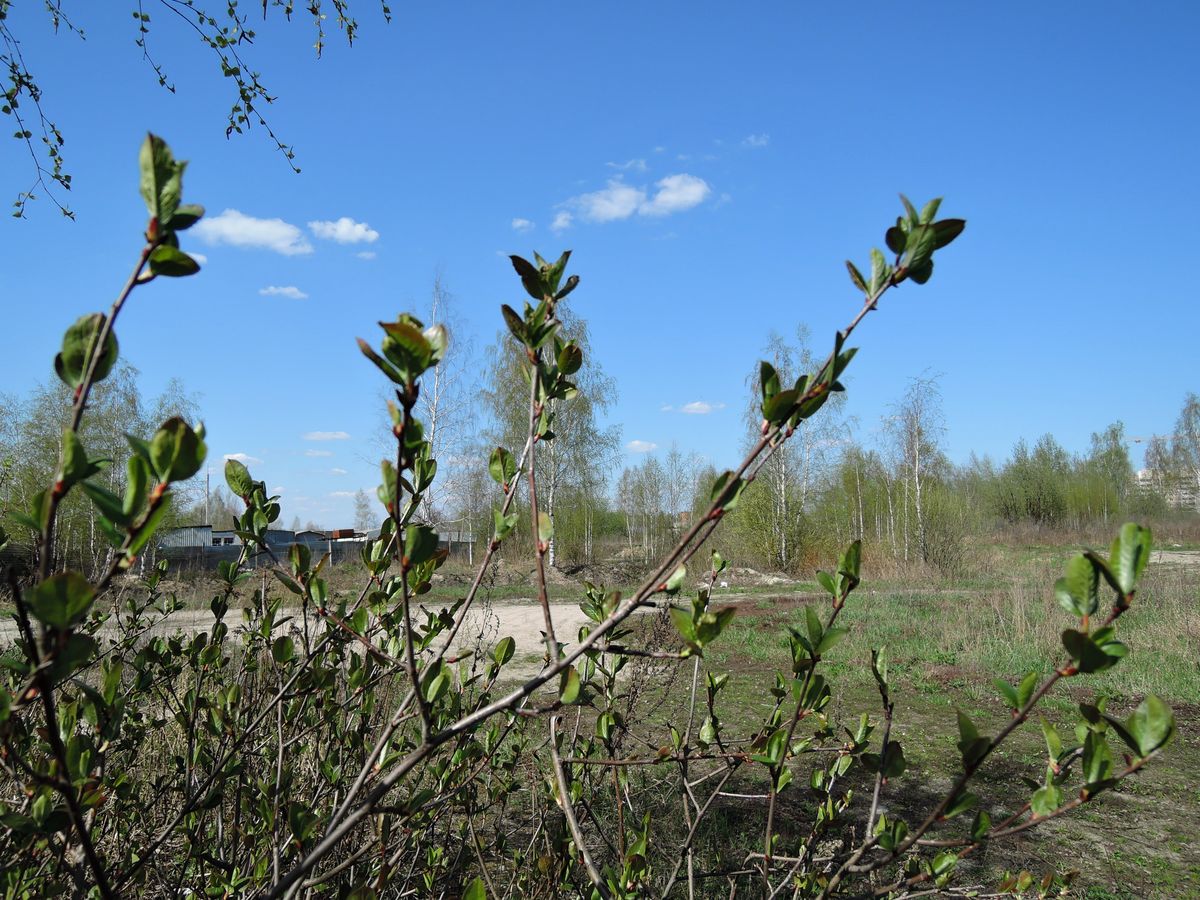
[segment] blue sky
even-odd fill
[[[210,231],[185,235],[184,246],[207,259],[199,277],[138,290],[119,326],[123,355],[140,369],[149,393],[175,375],[200,396],[214,460],[236,452],[257,460],[255,474],[284,489],[285,515],[345,525],[354,489],[373,486],[379,379],[353,342],[376,334],[375,321],[423,304],[439,268],[480,348],[499,327],[498,305],[522,298],[504,254],[571,250],[582,284],[569,302],[590,324],[594,351],[618,386],[623,444],[692,448],[724,466],[737,461],[746,375],[770,333],[808,324],[819,352],[858,306],[841,261],[864,260],[898,210],[898,190],[918,201],[944,194],[943,214],[969,219],[964,237],[941,254],[932,283],[895,292],[859,332],[847,404],[866,440],[912,376],[940,372],[949,456],[962,462],[972,450],[1002,459],[1016,440],[1053,432],[1069,450],[1085,450],[1090,433],[1119,418],[1132,436],[1169,432],[1186,391],[1200,389],[1194,351],[1200,318],[1189,280],[1200,232],[1196,100],[1200,61],[1190,44],[1200,24],[1197,4],[1056,4],[570,4],[397,4],[389,27],[369,1],[355,3],[362,30],[352,50],[334,34],[317,62],[308,21],[271,16],[246,56],[278,98],[268,116],[304,171],[294,176],[261,131],[226,141],[223,128],[231,89],[185,25],[151,2],[151,47],[178,89],[164,92],[133,43],[136,26],[125,9],[73,4],[88,40],[52,32],[40,3],[17,0],[9,22],[66,138],[74,224],[44,201],[0,225],[6,390],[21,392],[47,376],[63,328],[82,312],[108,307],[136,255],[145,214],[136,190],[135,152],[145,129],[162,134],[189,165],[185,197],[209,208]],[[20,143],[0,143],[2,187],[10,196],[26,186],[29,164]]]

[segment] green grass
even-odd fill
[[[963,866],[958,883],[996,884],[1004,870],[1079,871],[1075,895],[1095,898],[1200,897],[1200,715],[1195,704],[1200,692],[1200,570],[1160,567],[1149,570],[1137,603],[1119,622],[1119,634],[1132,654],[1107,673],[1070,679],[1043,702],[1044,715],[1070,736],[1078,702],[1106,695],[1114,712],[1126,715],[1146,693],[1156,693],[1177,708],[1178,738],[1147,770],[1078,812],[1027,834],[1021,841],[993,848]],[[851,598],[838,622],[852,630],[827,658],[823,670],[834,686],[833,718],[850,725],[863,710],[878,718],[879,701],[869,667],[870,648],[888,646],[896,708],[894,734],[903,742],[911,769],[888,789],[896,808],[912,821],[934,798],[929,786],[945,787],[958,770],[956,708],[965,711],[985,733],[995,733],[1010,715],[990,681],[998,675],[1014,680],[1029,670],[1047,674],[1054,661],[1063,659],[1059,634],[1071,621],[1053,600],[1051,560],[1059,567],[1066,552],[1022,556],[990,589],[913,591],[909,586],[869,584]],[[787,672],[786,627],[804,628],[804,612],[794,596],[742,604],[734,624],[705,655],[708,668],[734,671],[722,705],[729,729],[755,728],[771,708],[764,689],[778,671]],[[1019,777],[1041,778],[1045,765],[1044,745],[1036,721],[1017,731],[982,771],[975,789],[993,811],[1014,810],[1029,796]],[[825,618],[827,601],[813,599]]]

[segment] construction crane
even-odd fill
[[[1134,443],[1145,443],[1160,438],[1168,440],[1173,440],[1184,436],[1177,434],[1171,434],[1167,435],[1134,436],[1127,439]]]

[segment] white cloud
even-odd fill
[[[645,159],[638,158],[629,160],[623,163],[619,163],[609,162],[605,164],[609,167],[621,171],[627,171],[632,170],[640,172],[646,172],[648,167]]]
[[[304,434],[303,439],[307,441],[323,441],[346,440],[350,439],[350,435],[346,432],[342,431],[313,431]]]
[[[702,203],[711,193],[711,187],[701,178],[687,174],[669,175],[656,183],[657,191],[651,199],[639,208],[639,214],[651,216],[664,216],[690,209]]]
[[[535,226],[534,222],[525,218],[517,217],[512,219],[511,226],[513,230],[523,233],[532,230]]]
[[[770,134],[765,133],[751,134],[742,140],[743,147],[758,149],[764,148],[768,146],[770,142]]]
[[[334,221],[310,221],[307,226],[317,238],[330,240],[343,244],[366,243],[373,243],[380,237],[379,233],[364,222],[359,222],[344,216]]]
[[[316,449],[310,449],[305,451],[305,456],[310,457],[331,457],[334,455],[332,451]]]
[[[193,228],[194,233],[210,245],[228,244],[236,247],[267,249],[287,256],[313,253],[312,246],[298,227],[278,218],[261,219],[246,215],[235,209],[227,209],[217,216],[202,219]]]
[[[187,254],[190,256],[200,264],[204,265],[208,263],[208,258],[205,254],[190,252]]]
[[[570,227],[573,221],[573,217],[571,213],[567,211],[559,211],[556,215],[551,225],[551,229],[557,232]]]
[[[335,467],[330,470],[330,474],[339,476],[348,474],[346,469]]]
[[[653,148],[653,153],[662,153],[666,151],[666,146],[658,145]]]
[[[571,204],[578,209],[582,218],[592,222],[605,222],[626,219],[633,215],[646,200],[645,191],[627,184],[618,179],[611,179],[605,189],[581,195],[572,200]]]
[[[377,253],[374,251],[363,250],[356,253],[355,256],[360,259],[367,260],[373,260],[377,257]]]
[[[249,455],[245,453],[237,452],[239,453],[226,454],[223,456],[224,460],[237,460],[245,465],[252,464],[260,464],[262,460]]]
[[[283,495],[286,491],[286,487],[278,485],[270,488],[270,493],[274,495]]]
[[[711,403],[704,401],[693,401],[681,407],[679,411],[682,413],[692,415],[705,415],[721,409],[725,408],[725,404],[720,402],[715,403]]]
[[[704,179],[685,173],[670,175],[656,182],[653,192],[626,183],[618,177],[609,180],[605,189],[579,195],[564,204],[575,210],[582,219],[589,222],[602,223],[628,219],[635,215],[661,217],[688,210],[700,204],[711,195],[712,189]],[[558,214],[552,227],[559,231],[572,223],[572,214],[564,211]]]
[[[660,412],[669,412],[673,411],[673,405],[665,404],[660,407]]]
[[[650,452],[656,449],[658,445],[656,443],[640,440],[632,440],[626,444],[626,450],[632,453],[645,453]]]
[[[257,292],[262,296],[280,296],[296,300],[308,299],[308,295],[295,286],[276,286],[272,285],[261,289]]]
[[[330,497],[346,498],[355,496],[357,492],[353,491],[336,491],[329,494]]]

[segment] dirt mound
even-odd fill
[[[794,583],[794,579],[777,573],[763,573],[748,567],[731,567],[719,576],[718,583],[726,583],[730,587],[771,586],[790,584]]]
[[[561,571],[566,578],[575,583],[587,581],[599,586],[613,587],[634,584],[640,581],[645,573],[645,566],[640,561],[624,560],[612,560],[601,562],[563,567]]]

